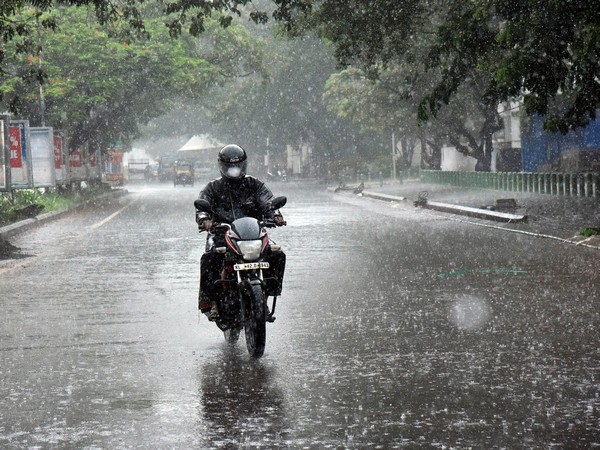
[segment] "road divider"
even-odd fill
[[[527,216],[525,215],[507,213],[503,212],[493,211],[487,209],[470,207],[459,205],[430,201],[423,197],[415,204],[419,207],[447,213],[458,214],[483,219],[492,220],[500,222],[517,223],[527,221]],[[402,202],[408,200],[404,197],[390,195],[366,190],[362,190],[357,196],[366,197],[391,202]]]
[[[430,209],[440,212],[454,213],[482,219],[495,220],[493,221],[503,222],[518,223],[527,221],[527,216],[515,214],[493,211],[485,209],[469,207],[458,205],[436,202],[426,201],[420,207]]]
[[[359,195],[362,196],[376,199],[385,201],[396,202],[406,201],[405,197],[394,196],[386,194],[363,190]]]
[[[452,216],[464,216],[482,219],[509,224],[518,223],[526,223],[529,216],[495,211],[482,208],[475,208],[452,204],[437,202],[432,202],[427,199],[427,192],[423,191],[419,195],[418,199],[414,203],[415,207],[423,209],[428,209],[432,211],[445,213],[444,216],[449,220],[468,223],[472,225],[500,230],[540,238],[544,238],[578,246],[596,249],[600,249],[600,235],[595,235],[590,237],[578,235],[566,239],[562,237],[519,229],[509,228],[503,225],[495,225],[488,223],[473,221]],[[371,198],[386,201],[393,204],[397,204],[407,199],[404,197],[396,196],[368,191],[357,192],[357,196]],[[346,192],[336,188],[328,188],[329,192],[343,194],[348,193],[349,189],[345,190]]]

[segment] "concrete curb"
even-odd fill
[[[475,218],[486,219],[509,224],[514,223],[523,223],[527,222],[527,216],[504,213],[478,208],[474,208],[438,202],[430,202],[426,201],[418,207],[434,211],[453,214]],[[463,221],[474,225],[541,238],[559,241],[566,244],[600,250],[600,236],[585,237],[577,235],[570,238],[563,238],[547,234],[537,233],[523,230],[513,229],[495,225],[469,221],[465,219],[455,218],[447,216],[450,220]],[[368,191],[363,191],[359,196],[367,197],[390,202],[401,202],[407,199],[404,197],[396,196]],[[340,191],[333,188],[328,188],[328,192],[337,193]],[[348,193],[350,189],[342,191]]]
[[[394,196],[386,194],[363,190],[359,195],[385,201],[395,202],[399,202],[406,201],[405,197]]]
[[[457,214],[473,217],[501,222],[519,223],[527,221],[527,216],[523,215],[518,215],[487,210],[487,209],[476,208],[438,202],[423,201],[421,207],[441,212]],[[408,200],[404,197],[397,196],[364,190],[357,195],[390,202],[402,202]]]
[[[116,190],[85,201],[70,208],[62,210],[42,214],[34,218],[25,219],[5,226],[0,228],[0,238],[7,238],[44,224],[50,221],[55,220],[69,213],[82,208],[94,202],[101,201],[113,198],[117,198],[128,194],[128,190]]]
[[[501,222],[519,223],[527,221],[527,215],[518,215],[487,210],[485,209],[469,207],[444,203],[428,201],[423,203],[422,207],[425,208],[441,212],[448,212],[482,219],[486,219]]]

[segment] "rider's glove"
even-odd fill
[[[282,215],[275,215],[273,218],[273,220],[276,226],[282,226],[286,223]]]
[[[198,226],[199,230],[206,231],[210,231],[211,227],[212,229],[213,224],[212,220],[211,220],[207,218],[203,218],[198,222]]]

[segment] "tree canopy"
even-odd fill
[[[475,72],[486,72],[490,79],[481,99],[493,104],[522,96],[526,113],[543,115],[547,129],[563,132],[583,126],[593,119],[600,104],[600,10],[595,0],[526,0],[517,2],[502,0],[465,0],[435,1],[427,0],[383,1],[355,0],[351,2],[295,0],[277,1],[280,15],[291,30],[300,31],[306,27],[316,28],[334,44],[340,64],[359,64],[367,70],[376,70],[406,59],[406,38],[426,28],[432,31],[432,45],[427,57],[427,69],[441,70],[442,78],[430,91],[421,106],[420,117],[424,119],[437,113]]]
[[[97,20],[91,20],[86,10],[71,7],[57,9],[37,17],[53,24],[52,30],[40,26],[37,38],[42,47],[39,52],[30,34],[16,35],[3,46],[7,51],[3,66],[4,74],[0,80],[1,104],[18,117],[29,118],[33,124],[39,125],[44,121],[65,132],[72,139],[74,147],[87,141],[105,145],[118,140],[127,142],[136,137],[139,125],[161,115],[181,98],[198,100],[213,86],[229,82],[236,77],[255,72],[264,72],[260,40],[253,38],[244,27],[230,26],[225,30],[213,20],[207,22],[208,30],[201,40],[185,34],[174,40],[169,37],[168,31],[158,19],[146,19],[144,28],[150,32],[135,39],[130,38],[128,24],[113,22],[100,25]],[[25,8],[19,12],[18,20],[28,24],[36,20],[37,10]]]
[[[55,114],[54,107],[62,92],[82,92],[73,79],[62,75],[48,62],[63,55],[86,54],[86,48],[72,49],[57,43],[57,54],[47,46],[42,53],[36,34],[41,30],[58,30],[57,13],[70,6],[83,6],[94,15],[106,39],[116,39],[109,45],[97,42],[93,34],[84,38],[88,49],[112,48],[115,57],[122,56],[124,73],[119,74],[129,89],[111,83],[109,77],[87,87],[95,105],[71,105],[55,116],[63,120],[66,109],[79,121],[89,134],[98,118],[106,120],[101,105],[144,121],[165,106],[152,103],[150,92],[164,97],[190,86],[198,87],[191,95],[202,91],[198,84],[223,84],[228,79],[248,78],[246,85],[236,98],[263,98],[268,95],[262,82],[275,74],[260,63],[273,55],[266,55],[257,39],[250,39],[238,26],[241,19],[263,24],[273,19],[289,36],[316,33],[333,49],[339,68],[359,69],[364,80],[375,80],[377,86],[362,86],[363,94],[372,89],[373,98],[358,103],[359,97],[345,98],[347,77],[332,78],[328,86],[329,109],[344,120],[352,118],[374,122],[373,117],[381,117],[383,122],[365,128],[381,130],[392,118],[401,123],[405,133],[428,131],[430,141],[440,127],[426,127],[431,122],[449,127],[444,137],[464,153],[488,159],[492,133],[500,125],[495,109],[500,102],[521,99],[526,115],[543,115],[547,129],[564,132],[585,125],[595,117],[600,101],[600,11],[595,0],[526,0],[519,2],[500,0],[354,0],[343,2],[336,0],[95,0],[6,0],[0,4],[0,57],[1,91],[13,109],[25,108],[15,93],[25,85],[47,80],[48,114]],[[296,119],[299,142],[312,132],[313,144],[329,132],[320,121],[301,127],[307,112],[294,111],[294,102],[278,105],[273,99],[265,102],[263,118],[270,117],[274,137],[282,130],[271,110],[283,111]],[[152,81],[127,71],[126,61],[133,55],[158,77]],[[157,68],[161,57],[148,55],[154,50],[181,63],[172,69]],[[16,70],[15,57],[20,51],[31,63]],[[194,54],[193,36],[201,36],[204,54]],[[284,93],[286,84],[274,77],[269,87]],[[288,78],[301,84],[306,82],[290,67]],[[110,101],[99,93],[102,87],[112,92]],[[412,129],[415,120],[406,121],[409,116],[418,119],[422,130]],[[358,107],[378,114],[355,114]],[[111,61],[100,56],[100,64],[110,67]],[[83,64],[82,76],[94,75]],[[43,33],[43,41],[52,42],[53,36]],[[305,99],[314,111],[318,102]],[[178,43],[167,40],[167,35],[180,38]],[[130,105],[116,98],[140,101]],[[158,47],[165,41],[174,49]],[[261,119],[250,117],[248,123],[258,123]],[[233,111],[225,100],[223,109]]]
[[[492,103],[523,97],[526,113],[543,115],[547,129],[563,132],[586,125],[590,119],[594,119],[600,103],[600,11],[596,0],[526,0],[517,2],[502,0],[383,0],[376,2],[369,0],[354,0],[346,2],[335,0],[273,0],[276,7],[272,15],[290,33],[297,34],[309,29],[316,30],[334,45],[340,65],[357,64],[369,71],[376,71],[405,58],[410,36],[424,29],[432,33],[432,46],[427,58],[427,67],[441,69],[443,77],[431,90],[421,105],[420,118],[424,119],[434,114],[459,91],[460,85],[476,71],[486,71],[490,78],[482,99]],[[206,0],[179,0],[169,4],[169,11],[178,14],[173,23],[179,25],[189,20],[193,29],[201,29],[202,20],[215,8],[238,14],[240,5],[252,3],[248,0],[224,0],[217,2]],[[253,16],[256,20],[267,20],[268,14],[257,10]]]

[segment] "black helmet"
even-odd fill
[[[227,145],[219,151],[218,159],[219,169],[222,176],[232,180],[239,180],[245,177],[247,166],[247,156],[244,149],[237,145]]]

